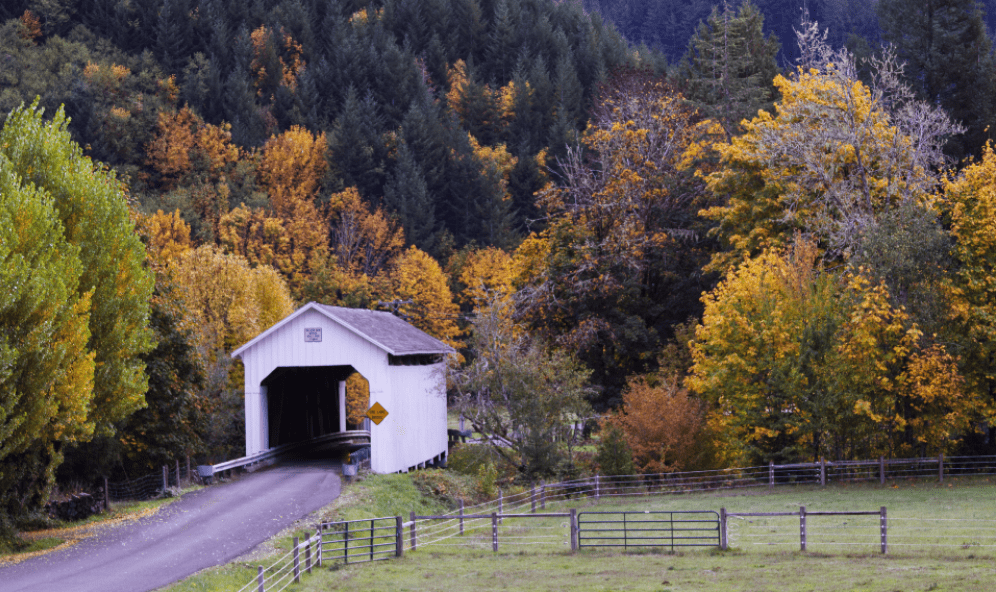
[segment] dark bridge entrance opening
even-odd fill
[[[350,366],[328,366],[324,367],[279,367],[261,383],[267,387],[269,447],[305,441],[322,436],[338,433],[340,429],[340,384],[355,370]]]

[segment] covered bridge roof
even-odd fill
[[[309,302],[255,338],[233,352],[231,357],[238,357],[256,344],[277,331],[288,322],[309,310],[315,310],[388,353],[395,356],[422,354],[440,354],[453,353],[454,349],[403,320],[387,312],[330,306],[313,302]]]

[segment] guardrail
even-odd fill
[[[203,479],[208,480],[216,474],[229,470],[267,463],[276,459],[282,455],[298,449],[328,443],[349,441],[354,442],[358,439],[365,439],[369,444],[370,434],[369,430],[350,430],[343,432],[339,432],[304,441],[285,444],[274,447],[262,452],[226,461],[213,465],[199,465],[197,468],[199,476]]]

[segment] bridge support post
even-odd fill
[[[339,431],[343,432],[347,431],[346,418],[346,381],[338,381],[338,395],[339,417]]]

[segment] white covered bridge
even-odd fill
[[[444,459],[447,451],[447,414],[445,384],[445,358],[453,349],[390,313],[329,306],[312,302],[302,307],[231,354],[245,365],[246,454],[251,456],[282,445],[316,440],[347,432],[346,379],[356,371],[369,382],[369,404],[379,403],[388,413],[379,425],[368,422],[372,471],[382,473],[405,471]]]

